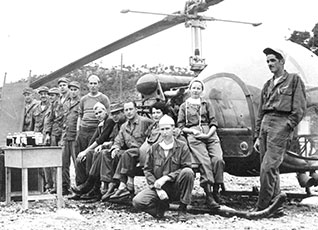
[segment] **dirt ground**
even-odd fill
[[[82,201],[70,201],[65,197],[65,208],[57,210],[54,200],[30,202],[30,208],[24,211],[20,202],[13,202],[7,206],[5,203],[0,203],[0,229],[12,230],[14,229],[41,230],[45,229],[50,230],[68,229],[87,230],[111,229],[116,230],[123,229],[127,230],[134,229],[170,229],[174,230],[189,229],[284,229],[292,230],[301,229],[318,229],[318,206],[307,206],[301,204],[301,199],[288,198],[284,205],[285,216],[277,218],[266,218],[258,220],[251,220],[235,217],[223,217],[218,215],[200,214],[188,214],[188,220],[185,222],[179,222],[177,212],[173,211],[167,211],[165,220],[157,220],[145,213],[136,212],[131,206],[99,202],[93,203],[85,203]],[[259,186],[258,177],[252,178],[235,177],[225,174],[225,184],[227,190],[244,191],[252,191],[253,186]],[[249,210],[254,207],[257,197],[244,195],[229,195],[223,197],[226,206],[241,210]],[[281,184],[282,190],[288,193],[305,193],[304,189],[300,188],[294,174],[281,175]],[[193,194],[193,203],[198,206],[203,197],[203,191],[198,185],[197,177]],[[137,193],[145,184],[144,178],[139,176],[136,180]],[[311,188],[314,195],[318,195],[318,187]]]

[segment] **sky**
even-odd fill
[[[27,78],[31,69],[32,75],[48,74],[102,47],[155,22],[161,20],[163,16],[128,13],[124,14],[119,12],[123,9],[127,9],[152,12],[169,13],[184,9],[185,0],[126,0],[116,1],[94,0],[87,1],[81,0],[1,0],[0,6],[0,86],[7,72],[7,82],[13,82],[23,78]],[[283,39],[287,37],[295,30],[306,31],[310,32],[318,20],[317,8],[318,4],[316,0],[226,0],[211,7],[203,14],[207,16],[222,19],[256,22],[262,22],[262,26],[256,27],[246,25],[218,22],[207,22],[207,27],[203,32],[203,55],[206,49],[216,57],[220,55],[231,55],[227,51],[228,43],[237,43],[238,45],[249,37],[256,35],[258,39],[262,39],[263,35],[268,39]],[[140,65],[144,64],[153,65],[163,64],[187,67],[191,50],[191,36],[190,29],[186,28],[183,23],[170,29],[138,42],[95,61],[98,64],[108,68],[119,65],[123,54],[123,63],[127,65]]]

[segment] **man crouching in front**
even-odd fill
[[[165,212],[169,207],[169,202],[180,200],[179,213],[179,220],[186,221],[187,216],[186,215],[187,205],[191,203],[191,195],[194,183],[194,173],[191,168],[191,159],[190,152],[187,146],[184,142],[178,140],[173,137],[173,132],[175,125],[174,120],[165,114],[159,121],[159,129],[162,137],[161,141],[157,142],[149,149],[144,168],[144,174],[149,186],[135,196],[133,200],[133,206],[137,209],[148,213],[156,218],[163,218]]]

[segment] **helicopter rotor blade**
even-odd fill
[[[162,20],[133,33],[110,44],[83,57],[65,66],[30,84],[30,87],[36,88],[53,80],[63,75],[72,71],[73,70],[91,62],[113,52],[129,45],[138,41],[165,30],[177,25],[185,21],[185,17],[177,16],[173,17],[169,16]]]
[[[133,33],[110,44],[83,57],[53,72],[42,78],[30,83],[30,87],[35,88],[47,83],[64,75],[80,67],[104,56],[120,49],[150,36],[175,26],[185,21],[187,18],[180,13],[182,12],[177,12],[173,14],[166,17],[162,20]],[[202,0],[202,2],[197,4],[192,4],[193,7],[186,12],[192,14],[190,13],[202,12],[207,11],[208,7],[219,3],[224,0]],[[125,13],[125,10],[122,12]]]
[[[231,20],[219,19],[211,17],[208,17],[202,16],[202,19],[210,21],[215,21],[228,22],[233,23],[246,24],[251,25],[255,27],[260,25],[263,23],[256,23],[241,21]]]

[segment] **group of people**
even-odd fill
[[[225,164],[219,138],[217,132],[218,125],[212,104],[202,97],[205,87],[204,83],[195,77],[189,84],[190,97],[180,105],[177,118],[171,117],[165,103],[160,101],[155,102],[150,108],[151,118],[139,115],[135,101],[129,101],[118,107],[111,107],[107,96],[98,91],[100,80],[95,74],[88,78],[89,93],[80,98],[80,84],[75,81],[69,82],[67,78],[58,79],[58,87],[49,89],[44,86],[39,88],[40,102],[35,102],[32,89],[26,89],[23,93],[26,101],[24,131],[32,130],[44,133],[46,144],[55,145],[60,143],[63,147],[63,195],[73,192],[69,199],[96,199],[105,202],[133,196],[132,204],[138,209],[146,212],[157,218],[163,217],[171,201],[180,201],[180,215],[185,214],[191,198],[195,175],[192,166],[197,164],[200,175],[200,185],[205,192],[207,208],[219,209],[221,201],[219,191],[223,183],[223,175]],[[261,187],[256,212],[267,208],[279,193],[279,166],[282,161],[287,141],[293,129],[301,119],[305,110],[305,99],[304,86],[300,78],[294,74],[288,74],[284,69],[285,58],[280,51],[268,48],[264,50],[270,70],[275,76],[265,84],[262,94],[256,129],[257,138],[254,147],[261,152]],[[135,195],[134,179],[140,169],[142,169],[148,185],[145,189]],[[54,181],[52,169],[45,169],[47,189],[54,192]],[[71,158],[76,170],[75,185],[71,187],[69,170]]]

